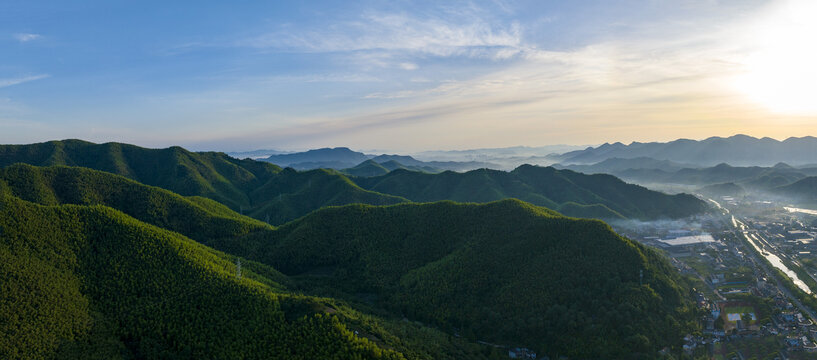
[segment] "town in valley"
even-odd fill
[[[681,222],[677,221],[631,224],[611,224],[619,233],[664,252],[678,270],[696,283],[696,302],[701,315],[701,333],[685,336],[683,348],[687,354],[696,356],[708,355],[715,359],[810,359],[817,356],[817,329],[815,313],[817,302],[817,263],[812,255],[817,253],[817,211],[795,207],[784,199],[771,200],[752,196],[707,196],[696,194],[713,205],[713,212]]]

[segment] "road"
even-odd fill
[[[756,266],[761,266],[765,273],[769,274],[775,280],[777,287],[796,307],[813,321],[817,324],[817,317],[814,312],[800,302],[782,282],[779,277],[779,274],[771,269],[769,264],[766,259],[760,259],[753,250],[746,253],[752,258],[753,262]],[[732,223],[735,229],[735,234],[739,237],[743,237],[747,243],[750,241],[749,237],[749,233],[744,223],[732,215]],[[771,252],[775,250],[772,246],[766,246],[767,251]],[[745,244],[748,248],[752,244]]]

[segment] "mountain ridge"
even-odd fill
[[[625,158],[647,157],[659,160],[666,160],[703,166],[711,166],[724,161],[733,165],[747,165],[770,166],[778,162],[785,161],[795,165],[808,164],[817,154],[817,138],[809,136],[801,137],[790,137],[782,141],[766,137],[760,138],[739,134],[728,137],[713,136],[703,140],[680,139],[664,143],[658,142],[642,143],[636,142],[626,145],[619,142],[612,144],[606,143],[599,146],[565,153],[557,156],[558,161],[564,164],[584,164],[597,163],[609,158]]]
[[[223,230],[198,239],[220,250],[214,250],[171,230],[195,214],[188,211],[170,211],[163,229],[136,219],[110,206],[128,210],[129,204],[155,198],[158,207],[168,201],[185,202],[186,198],[112,174],[83,168],[15,166],[3,170],[0,187],[0,281],[1,288],[20,290],[19,264],[38,264],[26,278],[39,274],[53,274],[36,282],[46,288],[63,289],[49,279],[82,274],[60,284],[83,284],[71,293],[47,298],[56,306],[90,306],[97,315],[70,307],[56,313],[82,316],[76,328],[60,334],[32,315],[8,324],[65,340],[61,346],[25,347],[19,337],[0,337],[0,352],[35,348],[62,356],[67,352],[83,358],[93,349],[139,357],[171,356],[233,358],[243,353],[248,358],[328,358],[327,352],[347,354],[339,358],[474,358],[504,355],[472,342],[485,339],[530,347],[548,354],[569,354],[575,357],[618,357],[652,353],[663,346],[678,346],[689,322],[687,286],[658,254],[618,235],[601,221],[572,219],[549,210],[511,199],[484,204],[431,203],[378,206],[360,204],[324,208],[277,228],[246,219],[260,231]],[[459,330],[469,345],[449,336],[447,341],[433,329],[408,329],[398,321],[376,318],[360,323],[362,315],[329,298],[300,295],[325,288],[345,299],[360,301],[359,291],[374,292],[380,298],[373,304],[396,317],[410,316],[452,333]],[[55,259],[51,253],[79,259],[75,268],[49,268]],[[137,187],[126,191],[135,198],[116,200],[118,195],[92,184],[109,184],[110,188]],[[0,308],[27,304],[39,298],[22,296],[12,304],[0,297]],[[15,196],[27,187],[38,189],[29,198],[49,205],[38,205]],[[634,319],[640,326],[617,327],[616,315]],[[242,330],[220,339],[212,338],[226,327],[239,326]],[[517,281],[519,265],[530,270],[529,283]],[[236,256],[242,256],[246,280],[237,278]],[[647,285],[636,286],[638,269],[643,269]],[[593,319],[600,303],[607,308],[602,319]],[[421,339],[433,338],[436,350],[429,350]],[[82,327],[93,317],[100,328]],[[166,279],[157,273],[166,269],[175,275]],[[545,314],[541,321],[525,322],[537,314]],[[69,181],[74,173],[91,179]],[[481,293],[481,300],[458,297]],[[242,286],[252,279],[252,295]],[[234,346],[242,338],[255,345]],[[439,292],[454,283],[453,293]],[[157,328],[167,329],[160,336],[150,330]],[[595,302],[585,301],[591,288]],[[206,331],[191,331],[189,327],[205,327]],[[354,336],[351,328],[368,336]],[[297,334],[315,334],[321,338],[305,337]],[[228,306],[234,302],[246,304],[242,307]],[[49,246],[60,246],[62,250],[50,251]],[[227,218],[244,219],[234,213]],[[158,217],[145,220],[160,223]]]
[[[106,206],[61,205],[41,206],[15,198],[0,181],[0,259],[0,284],[4,290],[0,300],[0,355],[5,358],[106,358],[111,359],[172,357],[189,358],[251,358],[310,359],[330,356],[403,359],[396,351],[379,348],[367,339],[355,336],[335,315],[325,313],[320,299],[283,294],[253,273],[254,264],[248,262],[241,278],[237,277],[233,257],[213,251],[178,234],[143,223]]]
[[[587,175],[567,170],[559,170],[549,167],[523,165],[510,172],[485,169],[475,170],[464,173],[446,172],[438,174],[427,174],[397,170],[381,176],[352,179],[361,187],[374,191],[393,194],[417,202],[448,200],[464,202],[486,202],[509,198],[515,198],[562,212],[570,216],[614,219],[619,218],[634,218],[685,217],[706,210],[706,204],[690,195],[666,195],[635,185],[627,184],[611,175]]]
[[[652,165],[663,161],[653,160],[649,161],[643,160],[639,162],[628,160],[618,162],[606,160],[602,163],[590,165],[558,165],[559,168],[592,174],[599,173],[608,173],[627,181],[642,184],[676,184],[704,186],[726,183],[731,183],[756,190],[766,191],[776,187],[790,184],[806,177],[817,175],[817,167],[794,167],[784,163],[778,163],[771,167],[753,166],[733,166],[727,163],[722,163],[709,167],[686,167],[678,169],[665,169],[658,168]]]
[[[624,353],[618,353],[618,346],[629,341],[638,342],[634,334],[611,328],[570,332],[557,318],[562,308],[591,316],[592,307],[580,289],[599,288],[599,301],[615,308],[618,291],[630,294],[629,301],[647,306],[657,313],[672,313],[685,306],[686,290],[674,281],[674,270],[650,250],[617,235],[605,224],[597,220],[575,220],[512,198],[484,204],[459,204],[449,201],[421,204],[401,204],[379,207],[352,205],[324,209],[282,226],[278,231],[276,241],[267,241],[266,259],[257,259],[293,276],[304,276],[336,286],[348,293],[371,293],[387,308],[472,338],[501,343],[513,342],[552,354],[560,353],[581,358],[630,356],[635,346],[628,344]],[[681,324],[644,324],[633,327],[653,332],[645,344],[661,343],[660,337],[675,338]],[[639,263],[648,268],[651,286],[663,299],[644,302],[637,285]],[[594,266],[604,257],[617,263],[604,271]],[[309,269],[326,269],[321,278],[310,277]],[[539,318],[542,322],[526,324],[522,319]],[[584,240],[580,243],[565,240],[577,235]],[[347,219],[356,219],[353,226],[344,225]],[[566,259],[583,259],[573,264]],[[519,298],[526,305],[519,308]],[[602,282],[611,281],[608,288]],[[386,237],[382,229],[389,229]]]
[[[115,143],[96,144],[80,140],[67,140],[25,145],[0,145],[0,168],[20,162],[39,166],[61,165],[85,167],[121,175],[145,184],[160,187],[185,196],[203,196],[217,201],[240,213],[246,213],[260,220],[268,220],[274,224],[280,224],[304,215],[320,207],[357,202],[376,204],[390,204],[408,201],[399,197],[371,192],[360,188],[339,172],[319,169],[303,172],[284,169],[272,164],[248,159],[240,160],[232,158],[223,153],[209,152],[198,153],[188,151],[180,147],[171,147],[163,149],[149,149],[127,144]]]
[[[334,148],[327,148],[313,149],[301,152],[273,155],[258,160],[272,163],[282,167],[291,167],[297,170],[310,170],[318,168],[329,168],[337,170],[350,169],[371,160],[381,164],[386,162],[395,161],[405,166],[431,172],[439,172],[447,170],[462,171],[485,167],[498,168],[500,165],[478,161],[422,161],[408,155],[386,154],[370,155],[352,150],[346,147],[338,147]]]
[[[357,203],[384,205],[415,201],[451,200],[484,202],[514,197],[565,212],[570,216],[611,218],[656,216],[683,217],[706,209],[696,200],[671,200],[662,194],[624,183],[613,177],[598,177],[584,179],[585,175],[553,176],[546,171],[520,178],[524,170],[532,167],[521,166],[510,173],[484,169],[460,174],[450,171],[432,175],[412,172],[398,168],[380,177],[351,179],[338,171],[327,169],[298,171],[248,159],[238,160],[221,153],[193,153],[178,147],[163,149],[146,149],[131,145],[114,143],[98,144],[74,140],[26,145],[0,145],[0,168],[19,162],[35,165],[76,165],[119,174],[149,185],[158,186],[185,196],[203,196],[217,201],[238,212],[272,224],[282,224],[307,214],[321,207]],[[415,178],[439,185],[434,196],[417,196],[418,184],[402,183],[399,178]],[[623,191],[658,200],[656,208],[649,202],[633,202],[622,196],[611,197],[611,191]],[[373,184],[385,179],[395,179],[390,186]],[[571,190],[563,195],[556,191],[556,185]],[[550,183],[537,180],[538,175],[555,181]],[[450,181],[466,181],[461,189]],[[404,186],[415,187],[408,193]],[[587,190],[586,186],[595,186],[596,190]]]

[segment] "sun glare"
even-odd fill
[[[795,115],[817,115],[817,0],[790,0],[782,2],[764,19],[757,23],[751,36],[756,49],[744,62],[746,72],[736,80],[735,85],[752,100],[776,113]]]

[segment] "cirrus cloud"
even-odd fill
[[[13,35],[14,38],[21,43],[25,43],[28,42],[42,38],[42,35],[38,34],[30,33],[17,33]]]
[[[12,78],[0,78],[0,88],[2,88],[20,84],[23,83],[47,78],[51,75],[45,74],[41,74],[37,75],[34,75],[22,77]]]
[[[497,24],[477,14],[461,16],[457,22],[444,16],[424,17],[402,13],[386,13],[368,12],[356,20],[331,23],[322,28],[302,33],[294,33],[290,31],[277,31],[235,42],[238,46],[294,52],[317,53],[342,52],[394,52],[441,57],[460,56],[474,57],[505,58],[516,52],[521,45],[521,27],[519,23]]]

